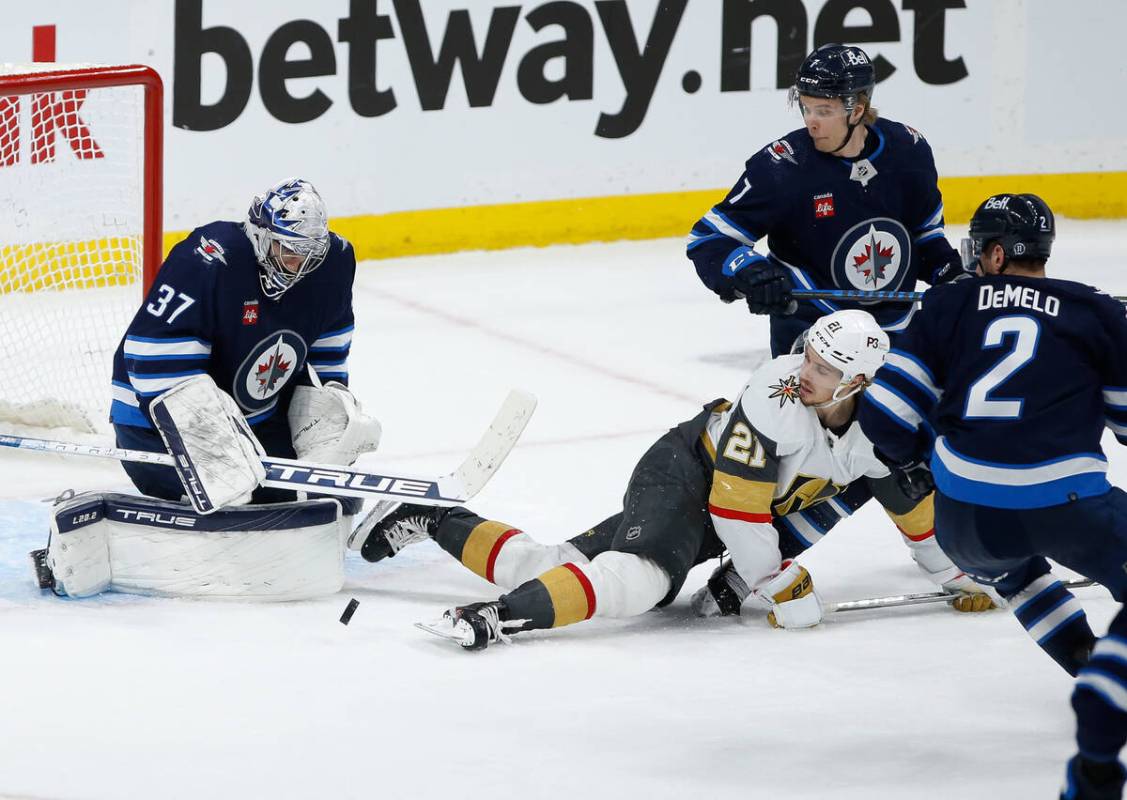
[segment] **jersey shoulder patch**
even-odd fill
[[[803,355],[785,355],[770,361],[755,370],[744,389],[739,401],[744,414],[755,430],[777,444],[777,451],[780,456],[796,451],[812,436],[813,428],[819,425],[815,412],[801,403],[799,396],[799,382],[798,373],[802,363]]]

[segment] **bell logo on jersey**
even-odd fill
[[[200,245],[194,250],[198,254],[208,263],[217,260],[226,266],[225,250],[214,240],[200,236]]]
[[[259,317],[259,304],[257,300],[245,301],[243,305],[242,323],[245,327],[257,324]]]
[[[887,218],[877,218],[864,221],[850,229],[838,242],[831,261],[835,284],[840,288],[866,290],[880,290],[895,291],[902,285],[907,275],[911,256],[911,241],[905,228],[900,222]]]
[[[295,332],[287,329],[271,335],[254,346],[237,371],[233,383],[233,396],[245,411],[254,413],[265,411],[276,403],[278,393],[284,388],[305,360],[308,349],[302,337]]]
[[[833,217],[835,214],[834,202],[832,193],[817,194],[813,197],[814,211],[815,219]]]

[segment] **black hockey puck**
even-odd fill
[[[358,600],[351,598],[340,617],[340,622],[345,625],[348,625],[359,604]]]

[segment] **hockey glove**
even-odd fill
[[[931,284],[935,286],[945,283],[949,283],[961,280],[972,278],[977,276],[977,264],[968,265],[963,264],[958,258],[954,258],[935,271]]]
[[[331,381],[321,386],[296,386],[287,414],[292,434],[292,442],[298,459],[323,464],[352,465],[359,455],[376,450],[381,436],[381,425],[376,419],[364,413],[358,401],[343,384]]]
[[[738,573],[730,560],[723,563],[713,572],[706,585],[697,590],[692,596],[690,606],[696,615],[702,617],[713,617],[739,615],[741,606],[744,600],[750,593],[750,589]]]
[[[731,276],[732,284],[737,294],[745,298],[750,312],[756,314],[791,315],[797,310],[797,302],[790,293],[791,284],[789,275],[783,268],[771,263],[747,247],[742,247],[733,252],[725,263],[724,272]]]
[[[902,493],[908,498],[914,501],[921,501],[935,489],[935,483],[928,463],[921,459],[911,459],[899,462],[882,453],[878,448],[874,448],[874,453],[878,459],[888,467]]]

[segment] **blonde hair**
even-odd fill
[[[871,95],[867,92],[859,92],[857,95],[857,102],[866,106],[860,122],[866,125],[872,125],[877,121],[879,114],[877,110],[871,104]]]

